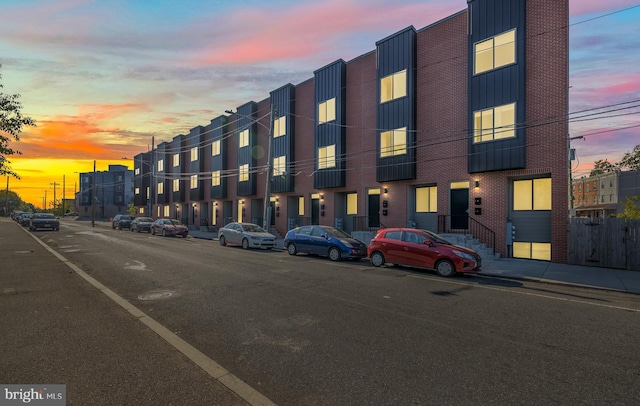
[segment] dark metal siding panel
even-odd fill
[[[319,189],[335,187],[344,187],[346,182],[345,162],[346,148],[346,129],[345,125],[346,109],[346,64],[343,60],[339,60],[315,72],[315,119],[314,150],[314,188]],[[318,148],[335,144],[336,167],[318,170],[317,165],[318,157],[317,153]],[[319,124],[318,109],[319,103],[336,97],[336,120],[329,123]]]
[[[172,160],[173,154],[178,153],[180,156],[180,163],[176,173],[173,173],[172,180],[176,178],[179,179],[179,191],[173,193],[173,203],[182,203],[186,202],[186,191],[189,186],[188,174],[190,157],[189,146],[184,135],[174,138],[171,154],[167,155],[168,160],[165,162],[169,162],[172,168]],[[169,190],[174,186],[168,180],[165,185],[165,190]]]
[[[151,188],[153,196],[151,196],[152,200],[157,204],[165,204],[169,202],[169,190],[166,188],[167,184],[166,175],[167,165],[166,165],[168,153],[167,151],[171,149],[171,143],[161,143],[156,150],[154,162],[152,163],[153,167],[153,173],[154,175],[152,180],[153,184]],[[161,159],[163,161],[164,171],[158,173],[158,163]],[[160,194],[158,192],[158,183],[163,183],[164,193]]]
[[[198,159],[194,161],[189,160],[189,165],[190,171],[184,178],[188,178],[189,196],[191,201],[204,200],[204,186],[202,178],[202,174],[204,171],[204,161],[202,145],[205,143],[203,137],[204,129],[201,125],[192,129],[188,137],[189,151],[189,156],[190,158],[192,148],[197,148],[198,154]],[[190,177],[196,174],[198,175],[198,183],[197,188],[191,189]]]
[[[525,0],[488,0],[481,2],[472,0],[469,4],[469,12],[472,23],[469,39],[469,76],[468,149],[468,172],[472,173],[526,168],[526,144],[524,123],[526,123],[525,110],[526,77],[525,48],[526,37],[525,32]],[[516,102],[516,138],[479,143],[473,143],[474,112],[479,110]],[[516,28],[516,63],[512,65],[476,75],[474,75],[474,43],[509,30]]]
[[[152,159],[152,152],[138,154],[134,156],[134,206],[146,206],[149,200],[146,193],[150,185],[152,172],[151,173]],[[139,189],[139,194],[135,195],[135,188]],[[135,175],[135,170],[138,170],[139,174]]]
[[[270,101],[274,111],[274,119],[281,117],[286,117],[286,126],[285,135],[273,139],[272,150],[272,158],[285,156],[287,167],[284,176],[272,177],[272,171],[269,175],[271,180],[271,192],[276,193],[294,191],[294,179],[293,174],[295,169],[293,165],[295,161],[295,88],[292,84],[288,84],[272,92]]]
[[[225,199],[227,196],[227,179],[226,175],[227,165],[227,140],[229,135],[228,132],[228,118],[225,116],[219,116],[219,117],[211,121],[211,133],[209,134],[210,142],[218,140],[221,142],[221,152],[219,155],[211,157],[211,172],[216,171],[221,171],[221,181],[219,186],[211,187],[210,197],[213,199]],[[209,147],[209,154],[211,154],[211,147]]]
[[[529,242],[539,242],[543,243],[547,242],[551,242],[551,211],[511,211],[510,216],[514,227],[515,225],[515,237],[514,241]]]
[[[378,68],[377,73],[377,95],[378,105],[377,124],[378,132],[376,140],[377,153],[376,178],[378,182],[411,179],[416,177],[415,147],[416,97],[416,32],[412,26],[394,35],[377,43]],[[380,96],[380,79],[389,75],[407,69],[407,96],[402,98],[379,104]],[[392,130],[403,127],[407,128],[407,153],[402,155],[390,157],[380,157],[380,135],[382,131]]]
[[[237,182],[237,196],[250,196],[256,194],[257,175],[256,170],[256,158],[252,151],[257,144],[257,126],[256,121],[257,103],[253,102],[249,102],[237,109],[237,129],[234,135],[237,139],[241,130],[249,129],[249,145],[245,147],[239,148],[237,155],[237,166],[238,170],[242,165],[249,164],[249,181]]]

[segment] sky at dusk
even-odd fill
[[[64,174],[65,196],[72,199],[79,172],[92,172],[94,159],[98,170],[106,170],[109,164],[124,164],[133,167],[131,157],[150,149],[153,135],[157,144],[181,134],[251,100],[259,101],[269,97],[269,92],[288,83],[297,84],[313,77],[313,71],[340,58],[348,61],[375,49],[375,42],[412,25],[418,30],[466,8],[466,0],[336,0],[318,1],[296,0],[246,1],[189,0],[0,0],[0,62],[4,94],[20,93],[24,114],[36,119],[37,126],[27,128],[11,146],[24,154],[9,157],[11,167],[22,179],[10,179],[9,189],[40,208],[47,190],[47,201],[52,201],[54,182],[60,199]],[[584,138],[571,141],[579,159],[573,162],[573,177],[588,175],[594,161],[605,158],[614,163],[640,142],[640,106],[640,78],[640,4],[635,0],[570,0],[570,136]]]

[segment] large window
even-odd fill
[[[284,175],[286,171],[286,156],[282,156],[274,158],[273,167],[273,177]]]
[[[215,140],[217,141],[213,141],[211,145],[212,147],[212,156],[220,155],[221,151],[221,141],[219,140]]]
[[[173,155],[173,167],[178,167],[180,164],[180,155],[176,153],[176,154]]]
[[[274,125],[273,132],[273,136],[274,138],[278,137],[283,136],[286,134],[286,116],[274,120],[273,127]]]
[[[198,187],[198,175],[196,174],[190,176],[190,189],[197,189]]]
[[[357,193],[349,193],[346,195],[347,199],[347,215],[357,215]]]
[[[551,210],[552,195],[551,184],[551,178],[539,178],[541,179],[525,180],[518,180],[513,182],[513,208],[515,211],[540,210]]]
[[[178,192],[180,189],[180,180],[178,179],[173,179],[173,190],[174,192]]]
[[[551,261],[551,243],[527,242],[513,242],[513,257],[516,258],[533,259]]]
[[[249,131],[247,128],[239,133],[239,140],[238,142],[239,148],[245,147],[249,145]]]
[[[221,184],[221,171],[213,171],[211,181],[212,179],[211,185],[214,186],[220,186]]]
[[[190,154],[191,162],[197,161],[198,159],[198,147],[193,147],[192,149],[191,147]]]
[[[430,187],[420,187],[416,188],[416,212],[421,213],[428,213],[426,212],[437,213],[437,186],[432,186]]]
[[[515,30],[512,30],[477,43],[474,45],[475,60],[474,73],[477,74],[492,70],[504,66],[515,63],[516,48],[515,45]]]
[[[157,182],[157,194],[159,195],[164,194],[164,184],[163,182],[159,182],[158,184]]]
[[[135,195],[139,195],[140,193],[140,189],[141,188],[137,187],[134,189],[134,193]]]
[[[328,145],[330,146],[322,147],[318,148],[318,169],[332,168],[336,166],[335,157],[335,145]]]
[[[380,102],[382,103],[407,96],[407,70],[400,71],[380,79]]]
[[[298,208],[298,215],[300,216],[304,216],[305,212],[305,207],[304,209],[305,204],[304,197],[299,197]]]
[[[509,104],[474,112],[474,143],[484,142],[499,139],[515,137],[515,103]]]
[[[241,165],[239,169],[239,181],[241,182],[250,180],[249,179],[249,165],[247,164],[243,164],[245,165]]]
[[[164,162],[163,160],[159,160],[157,163],[157,171],[159,172],[163,172],[164,168]]]
[[[337,99],[333,98],[320,103],[319,102],[318,109],[318,120],[320,124],[332,121],[336,119],[336,100]]]
[[[389,131],[385,131],[380,133],[380,157],[386,157],[399,155],[406,154],[407,150],[406,131],[406,127]]]

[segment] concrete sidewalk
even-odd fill
[[[40,238],[48,238],[58,232],[46,231],[31,233],[10,219],[0,218],[0,349],[0,384],[41,385],[57,384],[66,385],[66,405],[239,405],[272,403],[227,371],[142,312],[40,242]]]
[[[483,265],[481,275],[514,279],[527,280],[550,283],[571,284],[571,285],[622,291],[636,294],[640,294],[640,270],[632,271],[552,263],[544,261],[527,260],[508,258],[504,258],[487,262]],[[190,230],[190,235],[195,238],[217,240],[217,232],[205,232],[197,230]],[[284,249],[284,240],[279,237],[276,241],[276,248]]]

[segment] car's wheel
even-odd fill
[[[112,229],[115,229],[115,226],[112,222]]]
[[[379,267],[385,264],[385,260],[383,254],[379,252],[375,251],[377,252],[372,253],[370,258],[371,262],[374,266]]]
[[[226,240],[224,236],[225,235],[221,235],[219,238],[219,242],[221,246],[226,246]]]
[[[150,231],[152,235],[155,235],[155,228],[151,228]]]
[[[296,255],[297,253],[297,249],[294,243],[289,243],[287,246],[287,251],[289,255]]]
[[[242,243],[242,248],[246,250],[247,249],[249,248],[249,243],[247,238],[243,238]]]
[[[167,231],[163,229],[162,232],[162,236],[165,237],[167,236],[166,232]]]
[[[329,250],[328,254],[329,258],[333,261],[340,261],[341,259],[341,255],[340,250],[336,247],[331,247]]]
[[[436,272],[441,276],[445,277],[449,277],[455,274],[455,268],[452,262],[448,260],[441,260],[436,263]]]

